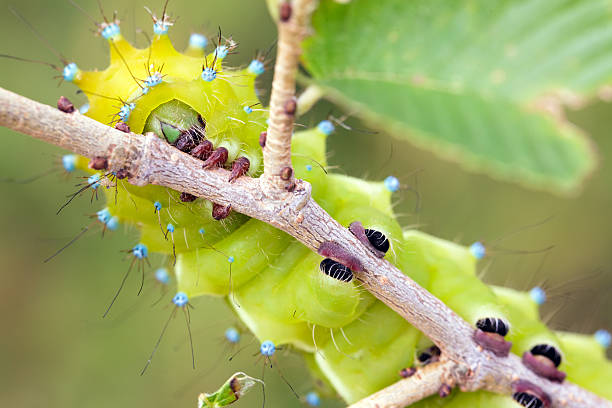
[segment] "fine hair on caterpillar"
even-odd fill
[[[34,26],[13,7],[9,6],[9,11],[23,23],[37,38],[47,49],[57,57],[64,66],[63,70],[51,63],[35,60],[2,54],[0,56],[20,61],[46,65],[57,71],[61,74],[58,78],[70,81],[74,75],[73,71],[76,66],[73,62],[72,64],[46,40],[44,36],[39,33]]]
[[[130,250],[124,251],[134,256],[133,257],[129,266],[122,280],[120,285],[111,301],[103,315],[103,319],[107,316],[122,290],[126,282],[135,263],[137,264],[137,269],[141,271],[141,282],[136,296],[140,296],[144,286],[145,276],[145,262],[149,267],[151,266],[148,259],[148,253],[149,251],[146,245],[139,243]]]
[[[76,192],[67,196],[68,200],[57,210],[56,215],[59,215],[61,211],[65,208],[76,198],[82,194],[88,189],[90,188],[92,189],[90,202],[93,203],[94,196],[97,202],[98,198],[98,188],[102,186],[103,180],[107,178],[111,174],[109,173],[101,175],[98,173],[94,173],[93,175],[85,178],[86,182],[77,183],[76,187],[80,187]]]
[[[524,225],[499,236],[490,242],[476,241],[470,247],[470,249],[475,258],[480,259],[484,258],[487,255],[529,255],[545,253],[546,254],[554,248],[554,245],[549,245],[545,247],[533,250],[523,250],[511,249],[500,246],[499,243],[509,238],[518,234],[541,226],[549,222],[553,219],[553,216],[549,216],[544,219],[530,224]]]
[[[50,261],[76,242],[88,232],[94,225],[99,224],[101,228],[101,235],[103,239],[107,230],[114,231],[119,227],[119,221],[116,216],[112,216],[107,208],[103,208],[94,214],[88,216],[95,219],[90,224],[82,228],[80,232],[76,235],[67,243],[50,256],[44,259],[43,263],[46,263]]]
[[[159,337],[145,365],[140,373],[142,377],[151,363],[154,356],[161,342],[170,322],[174,317],[178,309],[181,309],[185,318],[190,345],[192,366],[193,370],[195,370],[195,356],[191,328],[191,323],[190,308],[193,308],[187,295],[183,292],[177,292],[175,296],[171,299],[174,306],[166,322],[163,327]]]
[[[29,184],[39,180],[47,176],[54,175],[61,173],[63,180],[68,180],[73,172],[76,170],[76,166],[77,156],[73,154],[66,154],[64,155],[56,155],[50,168],[33,175],[22,178],[10,177],[1,178],[0,182],[4,183]]]

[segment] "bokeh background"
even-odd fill
[[[231,353],[222,342],[224,328],[238,323],[221,300],[209,298],[196,299],[191,321],[198,369],[192,370],[184,320],[174,319],[149,370],[144,376],[138,376],[170,312],[169,297],[152,307],[162,293],[149,275],[143,296],[136,297],[138,283],[135,277],[128,285],[107,319],[100,318],[129,263],[122,251],[132,247],[137,238],[134,231],[119,231],[101,238],[99,233],[90,233],[48,264],[42,261],[92,221],[87,217],[104,205],[82,196],[57,217],[56,211],[79,178],[64,179],[58,170],[61,150],[2,128],[0,132],[0,315],[2,331],[0,338],[0,406],[29,407],[167,407],[194,407],[198,392],[215,390],[231,373],[241,370],[260,378],[263,364],[254,357],[258,345],[246,335],[243,349],[231,363],[225,357]],[[412,225],[439,236],[467,244],[479,239],[496,247],[481,265],[485,281],[525,289],[541,284],[550,295],[542,313],[553,328],[591,333],[599,328],[612,329],[612,216],[611,164],[612,144],[608,130],[612,127],[612,106],[595,102],[580,111],[568,112],[570,119],[591,135],[599,149],[601,165],[577,197],[565,198],[532,191],[464,171],[406,143],[396,141],[383,134],[368,134],[354,117],[347,121],[355,130],[340,130],[329,139],[330,161],[337,172],[379,180],[393,173],[418,194],[406,190],[397,196],[397,211],[404,226]],[[257,50],[271,46],[276,34],[263,0],[171,0],[169,13],[179,17],[169,36],[180,48],[193,30],[213,36],[218,25],[240,43],[239,53],[227,60],[232,64],[246,64]],[[51,45],[84,68],[105,67],[108,51],[104,40],[93,36],[94,22],[65,1],[21,0],[15,6]],[[54,72],[45,66],[2,59],[0,63],[0,86],[51,105],[62,94],[79,103],[84,100],[69,83],[58,88]],[[59,63],[52,53],[3,4],[0,16],[1,53]],[[146,42],[134,29],[151,29],[151,20],[142,7],[147,5],[160,14],[163,1],[123,0],[102,2],[107,15],[117,9],[125,36],[143,47]],[[299,358],[285,351],[277,364],[294,387],[303,395],[313,386]],[[268,407],[300,407],[274,369],[266,369]],[[300,121],[307,125],[316,123],[329,113],[342,114],[336,107],[324,102]],[[261,406],[261,392],[255,390],[237,405],[247,407]],[[101,17],[94,0],[77,1],[97,21]],[[270,81],[269,72],[259,85],[265,93]],[[45,173],[51,173],[27,184],[19,181]],[[162,259],[152,257],[154,268]],[[324,401],[325,406],[337,406],[333,401]],[[526,229],[522,227],[536,223],[541,225]]]

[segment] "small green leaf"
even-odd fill
[[[262,384],[264,383],[260,380],[249,376],[241,372],[239,372],[234,374],[215,392],[211,394],[203,393],[198,396],[198,408],[219,408],[227,406],[235,402],[240,398],[251,388],[258,382]]]
[[[564,192],[575,191],[595,167],[596,156],[589,140],[581,131],[564,120],[561,107],[569,100],[576,103],[592,97],[612,80],[612,6],[608,0],[573,1],[569,0],[386,0],[362,0],[343,5],[330,0],[323,0],[312,18],[315,35],[305,42],[305,64],[317,85],[325,89],[330,99],[351,110],[357,109],[371,125],[458,162],[471,169],[533,187]]]

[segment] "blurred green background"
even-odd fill
[[[231,373],[241,370],[260,378],[263,364],[254,357],[258,345],[245,335],[245,348],[232,363],[223,358],[232,352],[222,344],[223,330],[237,322],[219,299],[196,298],[192,321],[197,370],[191,370],[185,323],[180,316],[173,321],[147,374],[138,376],[170,312],[169,297],[152,307],[162,292],[149,275],[143,295],[137,298],[138,278],[132,278],[107,319],[100,318],[129,263],[122,251],[132,247],[137,237],[134,231],[119,231],[101,238],[98,232],[90,233],[50,263],[42,261],[92,221],[87,217],[104,205],[83,195],[58,216],[54,214],[79,178],[63,179],[57,171],[29,184],[0,181],[0,266],[0,316],[4,333],[0,339],[0,406],[45,407],[172,406],[193,408],[198,392],[215,390]],[[578,197],[566,198],[530,191],[466,172],[423,151],[380,134],[340,130],[329,139],[330,161],[338,172],[379,180],[393,173],[418,193],[420,200],[409,190],[397,195],[397,211],[404,226],[413,225],[444,238],[468,244],[476,240],[494,243],[497,248],[481,265],[485,281],[525,289],[541,284],[550,295],[542,313],[554,328],[590,333],[599,328],[612,329],[612,272],[612,216],[612,192],[610,188],[612,144],[607,131],[612,125],[612,107],[599,102],[569,115],[572,121],[589,133],[599,148],[601,166]],[[178,19],[169,36],[180,49],[194,29],[213,36],[218,25],[240,43],[239,54],[229,58],[230,65],[247,64],[256,50],[271,46],[276,34],[263,1],[172,0],[169,9]],[[86,69],[106,66],[107,44],[92,34],[93,22],[66,2],[21,0],[16,6],[56,49]],[[2,128],[0,132],[3,148],[0,153],[0,178],[23,179],[59,168],[60,150]],[[79,104],[84,100],[69,83],[58,88],[53,71],[43,66],[4,60],[0,64],[0,86],[53,106],[60,95],[66,95]],[[51,52],[3,5],[0,28],[3,40],[2,53],[58,63]],[[125,37],[144,47],[145,39],[135,34],[136,26],[150,31],[151,20],[142,7],[146,5],[161,14],[162,1],[102,1],[107,15],[118,9]],[[301,395],[310,390],[312,385],[298,357],[288,352],[280,353],[278,365]],[[268,407],[300,406],[274,369],[266,369]],[[332,106],[324,102],[300,121],[311,126],[330,113],[342,114]],[[262,394],[256,389],[239,406],[259,407]],[[97,20],[100,15],[94,0],[78,1]],[[545,220],[543,225],[512,234],[522,227]],[[267,95],[269,74],[259,84]],[[354,117],[347,122],[357,129],[363,128]],[[528,254],[553,245],[552,251]],[[162,259],[152,257],[154,268]]]

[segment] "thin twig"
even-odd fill
[[[323,97],[324,93],[323,89],[316,85],[312,84],[307,87],[300,95],[297,100],[298,106],[297,116],[300,116],[306,113]]]
[[[68,114],[0,88],[0,124],[88,157],[107,157],[111,171],[123,169],[129,174],[129,181],[136,185],[155,184],[186,192],[223,205],[231,204],[234,210],[268,223],[288,233],[316,252],[323,242],[331,241],[340,245],[362,264],[363,270],[354,274],[371,293],[397,312],[426,335],[441,349],[444,356],[455,364],[452,374],[457,385],[468,391],[483,389],[509,395],[516,380],[523,379],[539,385],[552,399],[553,407],[583,407],[612,408],[611,403],[566,381],[562,384],[554,383],[539,377],[522,365],[520,358],[514,355],[503,359],[483,350],[472,341],[473,328],[440,301],[385,260],[377,258],[345,228],[327,214],[310,196],[310,184],[297,179],[295,192],[286,192],[278,199],[271,198],[262,192],[261,180],[243,177],[232,183],[227,182],[229,172],[223,169],[205,170],[201,168],[201,162],[171,146],[153,135],[125,134],[77,113]]]
[[[315,0],[294,0],[293,3],[285,2],[279,2],[281,9],[278,25],[278,41],[276,62],[271,94],[269,123],[265,147],[263,151],[264,159],[264,170],[262,178],[262,186],[267,194],[277,198],[279,193],[292,186],[294,181],[292,172],[283,177],[280,176],[285,168],[291,168],[291,139],[293,131],[294,119],[297,112],[297,103],[295,98],[296,76],[299,60],[302,51],[300,42],[306,37],[309,17],[315,4]]]
[[[437,393],[444,384],[449,384],[449,377],[452,378],[451,372],[454,370],[456,364],[450,360],[445,360],[430,364],[416,371],[411,377],[403,379],[359,401],[349,406],[348,408],[403,408],[411,404]]]

